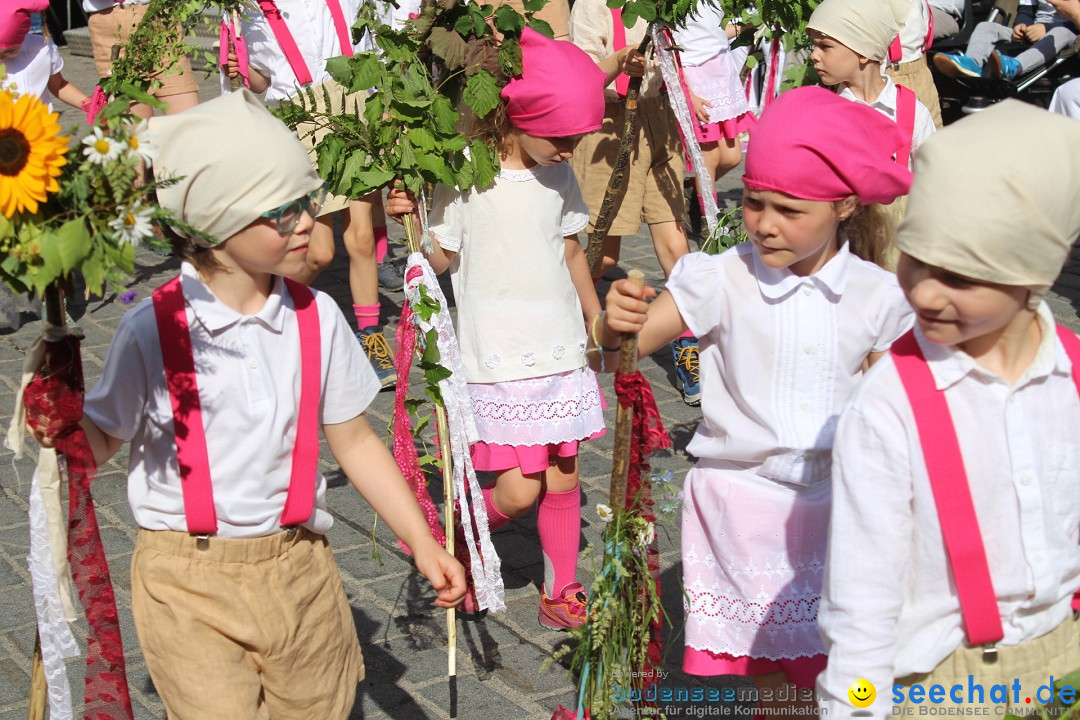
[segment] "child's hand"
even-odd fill
[[[640,287],[623,278],[612,285],[606,297],[606,304],[604,316],[606,329],[613,333],[637,333],[641,331],[647,319],[648,305],[647,300],[656,296],[657,292],[654,288],[646,286]]]
[[[385,213],[394,220],[400,224],[402,223],[402,217],[411,213],[416,209],[415,199],[413,195],[410,191],[395,186],[389,190],[385,207]]]
[[[1013,26],[1012,40],[1015,42],[1019,42],[1023,40],[1025,36],[1025,33],[1028,27],[1025,23],[1019,23]]]
[[[1046,26],[1040,23],[1036,23],[1026,27],[1024,35],[1025,39],[1030,43],[1034,43],[1043,38],[1046,34]]]
[[[1048,0],[1053,7],[1060,13],[1074,22],[1080,21],[1080,0]]]
[[[224,69],[227,77],[232,78],[238,77],[240,74],[238,61],[234,50],[230,49],[227,56],[227,63]]]
[[[707,108],[713,108],[712,104],[704,100],[691,92],[691,97],[694,112],[698,120],[703,124],[709,124],[709,114]]]
[[[465,571],[461,564],[443,548],[433,540],[421,548],[413,548],[416,567],[429,581],[438,594],[435,605],[444,608],[457,607],[464,599],[466,588]]]
[[[628,46],[620,51],[621,55],[619,65],[622,72],[631,77],[643,77],[645,70],[645,56],[634,47]]]

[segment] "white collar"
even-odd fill
[[[894,116],[897,110],[897,93],[896,86],[892,78],[888,75],[884,76],[885,82],[885,87],[874,100],[867,102],[856,97],[849,87],[844,87],[840,90],[839,95],[848,100],[862,104],[889,115]]]
[[[186,303],[192,310],[197,320],[212,334],[228,328],[247,317],[252,317],[271,330],[277,333],[281,333],[284,323],[285,306],[292,306],[283,297],[286,292],[283,279],[275,276],[271,292],[262,308],[256,314],[249,316],[242,315],[219,300],[202,279],[194,266],[184,261],[181,266],[181,285]]]
[[[811,283],[820,289],[827,290],[836,297],[840,297],[845,291],[851,257],[848,243],[845,240],[834,256],[821,269],[809,276],[797,276],[787,268],[772,268],[765,265],[751,243],[746,243],[753,258],[754,272],[759,288],[763,295],[771,299],[779,299],[785,297],[799,287],[807,283]]]

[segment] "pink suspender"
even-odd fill
[[[621,17],[621,10],[618,8],[611,8],[610,11],[612,16],[613,26],[612,45],[614,51],[618,51],[626,47],[626,29]],[[627,93],[630,79],[625,73],[620,73],[615,80],[616,91],[620,97],[625,97]]]
[[[902,85],[897,84],[897,123],[909,141],[906,145],[897,152],[896,161],[900,167],[907,168],[911,153],[911,146],[914,134],[916,103],[916,94],[910,89]]]
[[[313,78],[291,32],[274,0],[259,0],[259,5],[279,46],[284,53],[289,64],[301,86],[311,84]],[[354,55],[349,27],[346,21],[339,0],[326,0],[336,29],[343,55],[350,56]]]
[[[912,330],[892,345],[892,358],[908,397],[914,416],[953,578],[956,586],[967,636],[971,646],[991,645],[1004,637],[999,611],[955,429],[944,393],[936,388],[932,374]],[[1060,325],[1056,331],[1072,363],[1073,378],[1080,393],[1080,339]]]
[[[217,521],[194,360],[181,283],[177,276],[153,292],[153,303],[166,378],[173,412],[174,430],[188,533],[203,535],[217,532]],[[287,278],[286,284],[295,304],[300,336],[301,364],[301,390],[290,484],[281,521],[283,527],[307,522],[313,510],[318,457],[318,440],[317,435],[321,364],[321,339],[317,305],[310,289]]]
[[[928,16],[928,30],[921,49],[924,53],[929,50],[933,44],[934,36],[934,18],[931,6],[927,0],[926,5]],[[888,61],[891,63],[901,63],[903,50],[899,35],[897,35],[888,48]]]

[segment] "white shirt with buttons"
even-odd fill
[[[868,103],[856,98],[850,89],[846,87],[842,88],[839,94],[843,98],[866,105],[884,115],[893,121],[898,123],[897,94],[897,86],[891,77],[885,76],[885,87],[876,99]],[[919,146],[935,132],[936,128],[933,122],[930,112],[923,103],[916,98],[915,105],[915,113],[909,160],[909,169],[913,166],[914,158]]]
[[[745,464],[751,476],[796,485],[812,485],[828,479],[830,472],[832,437],[838,415],[862,375],[862,363],[870,353],[884,350],[912,324],[912,313],[892,274],[851,254],[846,243],[821,270],[805,278],[765,266],[750,243],[744,243],[716,257],[694,252],[680,259],[666,285],[690,330],[699,338],[703,420],[686,450],[697,458]]]
[[[192,342],[220,537],[255,537],[277,533],[289,485],[300,388],[300,352],[299,333],[293,302],[279,277],[264,307],[254,315],[241,315],[218,301],[190,264],[182,264],[181,276]],[[110,346],[100,382],[87,394],[85,412],[106,434],[130,442],[128,497],[136,523],[146,529],[187,531],[176,453],[171,403],[165,380],[157,327],[151,299],[145,300],[125,315]],[[380,384],[336,303],[325,294],[315,290],[321,331],[321,381],[320,424],[339,424],[360,415],[379,391]],[[326,481],[321,472],[317,480],[315,510],[307,528],[324,535],[333,523],[325,502]]]
[[[825,585],[818,619],[830,660],[818,683],[830,715],[850,715],[847,691],[854,679],[865,678],[879,689],[874,715],[883,718],[891,713],[889,688],[894,678],[932,670],[965,642],[960,608],[944,548],[940,526],[911,409],[891,358],[884,358],[870,372],[841,417],[834,448],[833,505]],[[930,343],[916,331],[938,389],[944,390],[955,427],[1005,632],[1001,645],[1016,645],[1049,633],[1069,616],[1072,595],[1080,586],[1080,403],[1069,360],[1056,335],[1052,315],[1044,301],[1037,311],[1044,338],[1030,367],[1013,385],[977,364],[967,353]]]

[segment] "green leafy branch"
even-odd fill
[[[790,54],[804,51],[811,46],[806,31],[806,26],[813,11],[821,0],[717,0],[727,18],[739,18],[743,24],[754,27],[755,31],[742,33],[732,46],[747,45],[755,46],[761,38],[769,41],[778,36],[785,51]],[[807,54],[801,62],[787,67],[784,71],[782,87],[786,89],[816,83],[818,79]],[[746,63],[748,67],[753,68],[764,59],[762,53],[753,47]]]

